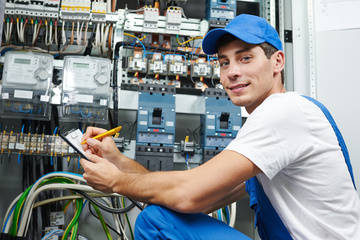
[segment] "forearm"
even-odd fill
[[[241,199],[247,195],[247,193],[245,190],[245,183],[242,183],[231,191],[229,194],[222,198],[217,202],[203,211],[203,213],[204,213],[208,214],[228,205]]]
[[[224,206],[239,199],[245,195],[245,191],[244,182],[261,171],[252,162],[236,153],[229,151],[220,153],[213,159],[198,167],[187,171],[175,171],[151,172],[143,174],[129,173],[120,173],[116,181],[112,186],[113,191],[143,202],[157,204],[165,206],[176,211],[188,213],[203,212],[209,212],[214,209]],[[227,164],[222,160],[226,158]],[[242,167],[233,167],[238,165]]]
[[[117,161],[114,162],[118,169],[124,172],[131,173],[146,173],[150,172],[150,171],[140,164],[134,160],[120,153],[120,154]]]

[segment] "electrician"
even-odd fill
[[[336,135],[332,126],[336,127],[331,118],[328,120],[319,104],[296,93],[285,91],[283,73],[285,60],[282,44],[276,31],[265,19],[250,15],[241,14],[234,19],[223,29],[214,29],[207,34],[203,41],[203,49],[205,53],[218,55],[222,85],[233,103],[238,106],[244,106],[250,115],[234,140],[223,151],[206,163],[194,169],[183,171],[150,172],[139,164],[121,154],[117,149],[111,137],[106,137],[99,141],[91,138],[106,130],[89,127],[83,137],[88,142],[84,147],[91,162],[81,159],[81,163],[85,171],[83,175],[89,185],[104,192],[115,192],[136,200],[151,204],[142,211],[137,218],[135,232],[136,239],[248,239],[248,237],[223,223],[210,217],[205,214],[230,204],[246,195],[245,186],[250,195],[250,203],[255,212],[259,235],[263,239],[360,239],[360,203],[353,179],[351,166],[347,156],[347,151],[338,133]]]

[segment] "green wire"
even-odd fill
[[[125,217],[128,225],[129,226],[129,230],[132,238],[132,240],[134,240],[134,237],[132,228],[128,217],[127,213],[125,213]],[[125,203],[124,198],[122,198],[122,202],[124,207],[125,207]]]
[[[66,229],[63,235],[62,239],[67,239],[69,233],[71,229],[75,226],[78,221],[79,218],[81,213],[83,204],[83,200],[81,199],[76,199],[76,204],[77,210],[75,215]],[[76,236],[75,230],[78,231],[76,227],[73,234]]]
[[[13,222],[9,232],[10,235],[15,236],[16,236],[18,223],[18,219],[20,215],[20,210],[21,212],[22,208],[24,202],[27,197],[28,194],[32,187],[32,185],[26,189],[21,196],[16,204],[14,212]]]
[[[29,193],[33,186],[34,185],[31,185],[25,190],[19,199],[16,205],[14,212],[13,222],[9,232],[10,235],[15,236],[17,235],[18,225],[22,209],[25,201]],[[67,178],[61,177],[54,177],[56,178],[47,179],[43,181],[39,184],[39,187],[44,185],[47,184],[56,182],[57,183],[74,183],[73,181]]]
[[[108,240],[112,240],[112,237],[107,226],[101,213],[98,207],[94,204],[91,205],[94,207],[94,208],[98,216],[102,226],[106,234]]]

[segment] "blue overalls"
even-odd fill
[[[209,240],[213,239],[230,240],[249,240],[250,238],[220,221],[201,213],[195,214],[185,214],[172,211],[164,207],[153,205],[149,205],[145,210],[140,213],[136,221],[135,230],[135,239],[152,240],[163,240],[167,239],[176,240]],[[262,240],[287,240],[292,238],[287,229],[271,204],[256,177],[254,177],[246,182],[246,190],[250,196],[250,205],[255,214],[255,225],[257,226],[259,235]],[[331,124],[336,134],[347,164],[355,189],[356,189],[348,152],[346,146],[339,130],[329,112],[321,103],[311,98],[304,96],[306,98],[315,103],[323,112]]]
[[[287,240],[292,238],[287,229],[271,204],[265,193],[258,180],[256,176],[246,181],[246,190],[250,196],[250,206],[253,210],[255,214],[255,225],[257,226],[259,235],[262,240],[270,240],[274,239],[279,240]],[[330,123],[338,139],[339,145],[340,145],[350,174],[355,188],[356,189],[352,168],[349,157],[349,154],[343,138],[334,120],[329,112],[325,106],[316,100],[307,96],[303,96],[318,106],[323,112],[326,117]]]

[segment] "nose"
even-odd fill
[[[238,64],[234,63],[229,63],[228,68],[227,76],[229,79],[230,80],[235,80],[239,77],[240,77],[242,73],[241,72],[240,66]]]

